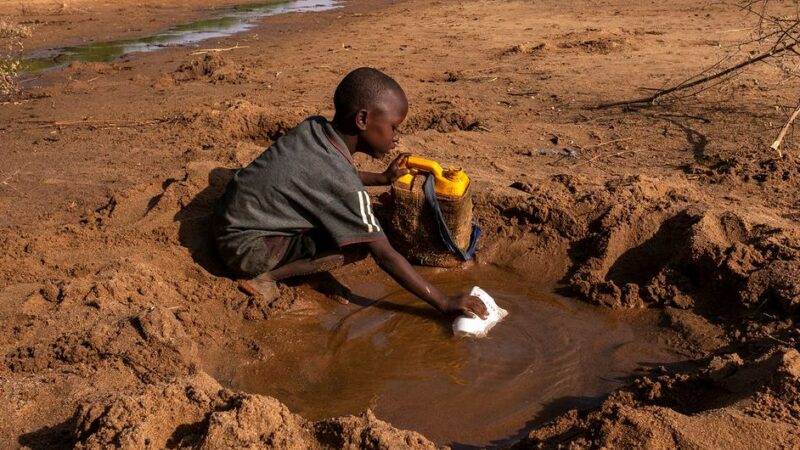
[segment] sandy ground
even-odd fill
[[[548,423],[534,423],[519,447],[792,448],[800,446],[800,366],[794,310],[800,301],[800,238],[796,224],[799,179],[796,137],[789,136],[780,160],[768,148],[800,92],[769,65],[756,66],[731,82],[678,102],[639,110],[592,109],[598,103],[641,95],[641,88],[669,85],[706,68],[747,35],[748,20],[731,4],[524,1],[400,2],[351,0],[344,9],[316,14],[272,17],[252,32],[208,43],[207,47],[244,47],[214,55],[191,55],[193,49],[175,48],[110,64],[77,64],[26,82],[26,96],[0,105],[0,207],[5,213],[0,220],[0,358],[0,447],[240,447],[269,445],[282,448],[337,447],[401,448],[435,446],[417,433],[395,429],[370,413],[309,423],[272,398],[224,389],[202,369],[216,352],[248,352],[255,359],[270,354],[245,331],[249,322],[328,300],[306,287],[283,287],[280,300],[264,305],[238,292],[215,259],[207,238],[210,208],[233,169],[247,163],[266,145],[309,114],[331,115],[332,88],[349,69],[367,64],[387,71],[405,87],[411,102],[402,148],[466,167],[474,180],[476,212],[485,229],[478,263],[499,265],[525,275],[562,283],[576,299],[615,308],[657,307],[677,337],[673,344],[691,356],[680,365],[654,368],[589,411],[568,411]],[[198,2],[75,2],[64,6],[37,2],[24,11],[7,2],[1,8],[35,27],[28,49],[131,36],[202,15]],[[346,273],[375,274],[374,264],[367,260]],[[360,160],[363,167],[376,169],[386,163]],[[577,158],[557,154],[575,149]]]

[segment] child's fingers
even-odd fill
[[[485,319],[488,317],[488,311],[484,303],[476,297],[472,296],[470,298],[469,309],[480,318]]]
[[[396,165],[401,167],[405,165],[409,156],[412,154],[405,152],[403,153],[402,153],[396,158],[394,162]]]

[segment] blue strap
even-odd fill
[[[424,184],[424,192],[427,203],[434,213],[437,223],[438,230],[441,240],[449,251],[460,256],[463,260],[467,261],[472,259],[474,255],[478,239],[481,234],[481,230],[477,223],[473,221],[469,247],[465,251],[457,246],[446,223],[435,193],[435,177],[429,174]]]

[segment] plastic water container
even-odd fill
[[[425,183],[429,176],[433,176],[436,199],[441,210],[443,219],[456,247],[466,251],[471,243],[473,228],[473,213],[472,190],[469,177],[463,170],[455,168],[444,169],[438,162],[417,157],[410,156],[405,163],[409,173],[395,180],[384,204],[388,206],[386,219],[379,217],[393,247],[414,264],[438,267],[456,267],[463,264],[462,258],[450,251],[442,241],[441,232],[438,221],[433,210],[429,207],[424,190]]]
[[[483,302],[486,307],[489,314],[486,319],[482,319],[476,316],[474,317],[464,315],[456,318],[452,325],[455,336],[485,337],[491,329],[495,325],[508,315],[507,311],[499,307],[491,296],[479,287],[476,286],[471,290],[470,295],[477,297]]]

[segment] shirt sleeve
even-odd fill
[[[324,207],[317,211],[317,217],[337,246],[342,247],[350,244],[374,241],[385,236],[382,228],[374,214],[369,194],[363,188],[351,187],[351,189],[342,191],[328,202]]]

